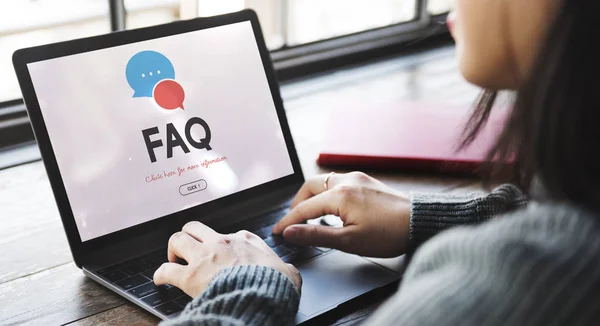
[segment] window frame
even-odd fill
[[[396,55],[403,52],[410,52],[418,48],[433,46],[440,42],[447,43],[450,39],[448,30],[444,27],[440,28],[445,20],[447,14],[430,15],[428,11],[428,0],[416,0],[415,18],[410,21],[379,28],[293,46],[283,46],[282,48],[270,51],[273,62],[279,81],[286,81],[302,77],[385,56]],[[0,102],[0,153],[22,145],[35,145],[35,140],[22,98]],[[108,0],[111,31],[125,30],[127,14],[124,0]],[[287,0],[280,0],[284,3],[282,17],[285,17]],[[0,162],[0,169],[9,166]]]

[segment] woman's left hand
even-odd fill
[[[179,288],[192,297],[197,297],[205,290],[212,279],[218,272],[226,268],[241,265],[257,265],[270,267],[281,272],[289,278],[300,292],[302,281],[299,272],[293,265],[284,263],[271,249],[264,241],[257,236],[247,231],[240,231],[234,234],[220,234],[200,222],[188,222],[181,231],[172,235],[168,244],[168,262],[163,264],[154,274],[154,281],[156,285],[170,284]],[[189,264],[185,265],[176,263],[178,257],[184,260]]]

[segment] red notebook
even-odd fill
[[[474,173],[486,159],[486,155],[501,131],[505,120],[505,110],[495,110],[483,131],[472,145],[462,151],[456,151],[471,110],[470,105],[460,106],[443,103],[413,102],[395,102],[391,103],[373,105],[367,103],[336,108],[329,119],[317,163],[322,166],[331,166],[351,168],[380,168],[408,171],[468,173]]]

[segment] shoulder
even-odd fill
[[[477,226],[456,228],[441,234],[423,245],[416,253],[407,271],[403,282],[410,283],[412,279],[417,282],[427,279],[431,282],[442,280],[461,283],[464,287],[457,289],[457,296],[452,300],[464,300],[459,304],[472,305],[475,310],[485,304],[494,309],[493,316],[506,318],[516,324],[543,324],[550,320],[568,322],[574,312],[583,316],[600,308],[600,238],[599,217],[570,205],[531,203],[528,207]],[[458,294],[467,290],[473,297]]]
[[[480,225],[458,227],[442,233],[424,245],[416,254],[420,256],[454,251],[460,248],[461,250],[503,254],[505,250],[516,249],[520,251],[529,248],[538,248],[543,251],[553,251],[568,252],[580,247],[584,247],[588,250],[600,250],[600,217],[570,205],[552,204],[538,204],[534,202],[522,209],[496,218]]]

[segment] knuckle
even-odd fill
[[[254,234],[246,230],[241,230],[236,233],[236,234],[247,240],[250,240],[254,238]]]
[[[177,239],[179,239],[182,233],[183,232],[175,232],[170,238],[168,242],[169,246],[173,245]]]
[[[337,195],[343,199],[346,199],[352,196],[355,190],[354,187],[353,187],[349,185],[341,185],[334,188],[335,190]]]
[[[182,229],[184,230],[194,226],[195,225],[200,224],[200,222],[198,221],[192,221],[188,222],[184,225]]]
[[[308,226],[310,227],[300,228],[297,230],[299,238],[304,238],[308,239],[317,237],[319,235],[319,231],[317,227],[313,225]]]
[[[315,226],[311,226],[307,231],[309,236],[316,237],[320,234],[319,229]]]
[[[226,245],[224,246],[230,245],[233,239],[233,236],[228,234],[229,235],[222,235],[217,241],[218,244],[221,245]]]
[[[344,247],[348,247],[351,246],[354,241],[355,237],[354,238],[351,234],[345,233],[341,235],[340,234],[339,241],[340,245]]]
[[[351,176],[359,181],[369,181],[370,179],[370,178],[366,173],[358,171],[355,171],[350,173]]]

